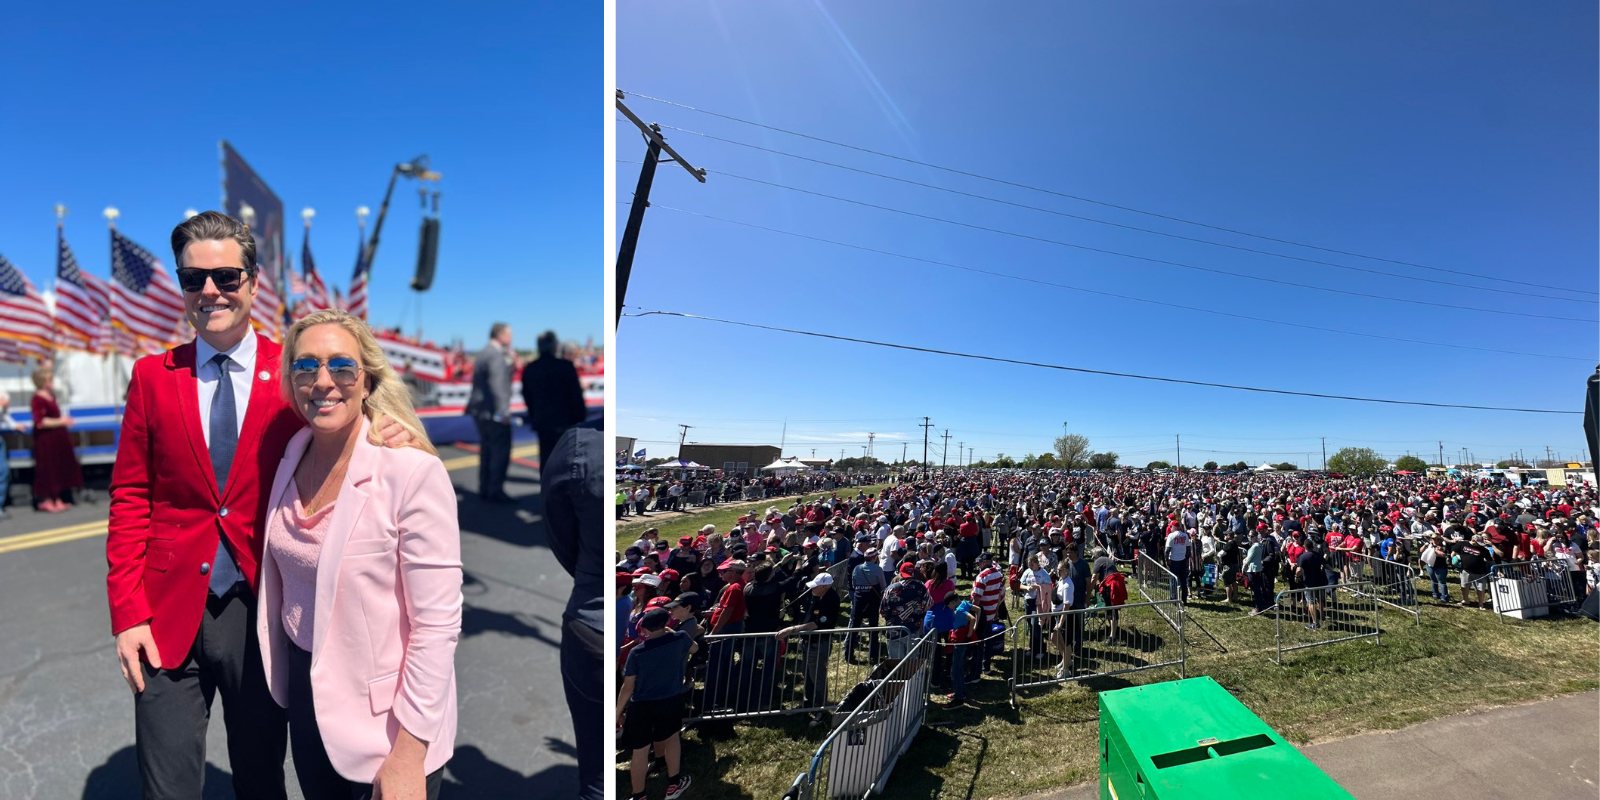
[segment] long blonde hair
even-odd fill
[[[378,342],[366,322],[342,310],[328,309],[309,314],[296,321],[285,335],[280,372],[282,391],[292,405],[294,398],[290,365],[297,359],[297,341],[309,327],[324,324],[336,324],[351,334],[358,344],[360,360],[368,392],[361,409],[368,420],[374,422],[386,416],[407,430],[413,437],[412,445],[437,457],[437,451],[428,438],[414,409],[408,389],[388,362]],[[369,440],[380,447],[384,444],[374,427],[369,432]]]

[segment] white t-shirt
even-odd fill
[[[1180,529],[1175,530],[1166,537],[1165,545],[1170,553],[1170,559],[1176,561],[1187,560],[1187,548],[1189,544],[1189,538],[1186,532]]]

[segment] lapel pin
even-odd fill
[[[265,381],[270,380],[270,374],[267,370],[263,370],[259,372],[258,376],[260,380]]]

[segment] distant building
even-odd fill
[[[761,468],[777,460],[782,452],[778,446],[767,445],[686,443],[679,448],[679,458],[724,471],[724,475],[750,477],[756,476]]]

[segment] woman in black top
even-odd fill
[[[743,639],[737,646],[741,657],[735,707],[745,710],[768,710],[773,700],[778,653],[776,639],[769,635]],[[775,577],[775,566],[770,563],[763,563],[755,569],[754,578],[744,587],[746,614],[744,632],[748,634],[760,633],[773,634],[781,628],[781,612],[785,604],[784,587]]]

